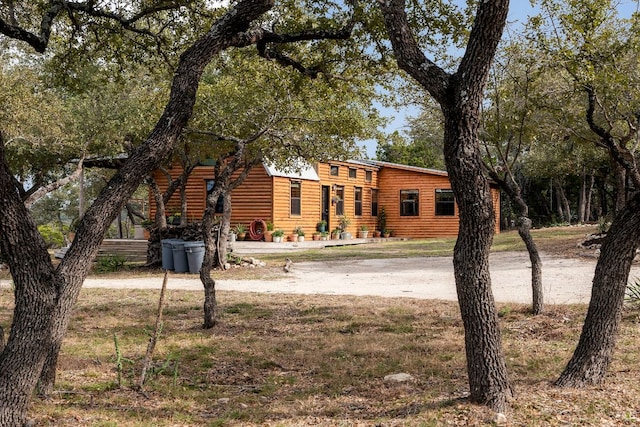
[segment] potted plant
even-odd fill
[[[382,236],[385,238],[389,238],[391,236],[392,230],[383,230],[382,232]]]
[[[297,241],[302,242],[303,242],[305,237],[305,233],[303,229],[300,227],[296,227],[296,228],[293,233],[297,235]]]
[[[322,220],[317,223],[317,231],[321,233],[326,231],[327,222],[324,220]]]
[[[235,228],[235,232],[237,235],[238,240],[240,241],[244,240],[246,236],[247,230],[246,226],[242,224],[237,224]]]
[[[341,229],[339,228],[335,228],[332,232],[332,234],[331,235],[333,240],[337,240],[340,239],[341,231]]]
[[[380,238],[381,236],[381,231],[379,230],[373,230],[372,233],[372,237],[375,238]]]
[[[381,233],[382,234],[386,229],[386,220],[387,222],[385,209],[383,206],[378,214],[377,227],[377,228]]]
[[[339,217],[339,222],[340,226],[339,227],[341,231],[341,239],[346,240],[350,240],[352,237],[351,233],[347,231],[348,226],[350,225],[351,221],[346,215],[343,215]]]
[[[363,238],[367,238],[368,236],[369,230],[368,232],[368,227],[366,224],[362,224],[360,227],[358,234],[358,237]]]
[[[323,241],[327,241],[329,237],[329,232],[327,231],[325,231],[320,233],[320,240]]]
[[[273,242],[278,243],[282,242],[282,240],[284,235],[284,231],[280,229],[276,229],[278,230],[274,230],[272,234],[273,240]]]
[[[272,242],[273,240],[274,224],[271,222],[266,222],[266,229],[263,234],[264,236],[265,242]]]
[[[174,212],[174,213],[167,217],[167,225],[180,225],[181,221],[181,213],[179,212]]]
[[[320,232],[317,231],[312,234],[312,239],[315,241],[319,241],[321,236],[321,232]]]

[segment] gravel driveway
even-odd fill
[[[271,280],[217,280],[217,289],[267,293],[326,294],[337,295],[372,295],[390,297],[455,300],[456,296],[452,263],[452,257],[427,257],[421,258],[361,260],[295,263],[291,272],[281,279]],[[592,279],[596,263],[596,259],[565,259],[543,255],[543,284],[546,304],[588,303]],[[531,268],[526,252],[500,252],[491,254],[490,261],[494,294],[497,301],[504,302],[529,303],[532,299],[530,286]],[[162,280],[160,276],[149,278],[114,279],[88,278],[85,282],[85,287],[130,288],[160,288]],[[176,275],[169,278],[168,285],[170,289],[202,290],[198,275]],[[629,278],[640,277],[640,266],[635,264]]]

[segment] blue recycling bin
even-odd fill
[[[189,270],[187,258],[184,246],[185,241],[179,240],[171,242],[173,257],[174,271],[177,273],[184,273]]]
[[[205,246],[203,241],[195,241],[191,242],[184,242],[184,248],[186,253],[188,264],[190,274],[195,274],[199,273],[201,267],[204,259],[205,251]]]
[[[174,265],[172,243],[175,242],[179,242],[183,240],[181,239],[170,238],[172,239],[165,239],[161,240],[162,248],[162,268],[166,270],[174,270]]]

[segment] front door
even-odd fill
[[[331,230],[329,222],[330,216],[330,186],[322,186],[322,220],[326,221],[327,225],[326,228],[326,232]]]

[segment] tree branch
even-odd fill
[[[84,157],[79,160],[76,170],[71,174],[48,185],[40,187],[35,191],[27,195],[26,199],[24,201],[26,207],[29,208],[38,200],[43,197],[47,194],[57,189],[62,187],[67,184],[78,179],[81,174],[83,167],[83,163]]]

